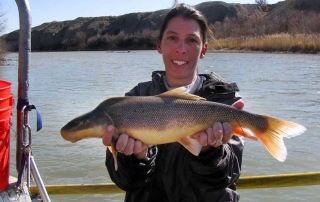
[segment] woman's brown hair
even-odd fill
[[[203,43],[208,43],[212,38],[213,40],[213,34],[211,30],[208,25],[206,18],[204,17],[202,13],[193,7],[185,4],[178,4],[176,0],[174,7],[168,12],[164,18],[160,31],[158,38],[159,41],[161,41],[165,30],[169,21],[173,18],[176,17],[181,17],[185,19],[192,19],[196,21],[199,25],[200,27],[203,40]]]

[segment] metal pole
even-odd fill
[[[30,157],[30,161],[31,171],[33,176],[38,189],[41,196],[41,199],[45,202],[49,202],[51,201],[49,197],[43,182],[41,178],[40,174],[35,163],[33,156]]]
[[[29,56],[31,49],[31,15],[30,8],[28,0],[15,0],[18,7],[19,13],[20,30],[19,31],[19,54],[18,77],[18,93],[17,116],[17,131],[16,154],[16,169],[18,173],[21,168],[21,161],[23,152],[22,139],[22,109],[24,104],[19,103],[22,99],[23,103],[28,102],[29,76]]]

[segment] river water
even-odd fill
[[[60,184],[83,184],[111,182],[104,164],[105,148],[100,139],[88,139],[73,144],[62,139],[59,132],[61,127],[71,119],[92,109],[105,99],[112,96],[121,96],[139,82],[150,80],[152,70],[163,70],[162,57],[156,51],[102,52],[55,52],[31,53],[29,77],[30,83],[29,95],[30,103],[34,105],[40,110],[43,121],[43,129],[36,133],[36,112],[30,112],[30,123],[33,133],[32,151],[37,165],[45,185]],[[240,93],[246,104],[245,109],[252,112],[269,115],[299,123],[307,127],[307,132],[297,137],[284,140],[288,150],[287,161],[280,163],[269,154],[261,143],[247,140],[244,155],[242,176],[280,174],[320,171],[320,155],[318,142],[320,135],[320,55],[280,54],[240,53],[208,53],[205,59],[200,61],[199,73],[205,73],[216,72],[231,82],[236,82],[240,89]],[[320,186],[276,188],[240,190],[241,201],[266,201],[282,202],[287,201],[320,201]],[[123,201],[124,194],[104,195],[97,194],[93,195],[49,195],[53,202],[81,201]],[[9,53],[8,58],[8,64],[0,66],[0,78],[12,82],[12,92],[17,99],[18,53]],[[11,132],[11,156],[10,171],[12,176],[17,176],[15,168],[15,123],[16,115],[14,110],[13,122],[14,126]]]

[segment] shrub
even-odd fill
[[[223,49],[240,50],[263,51],[271,52],[275,51],[286,52],[312,53],[316,53],[320,52],[320,34],[298,34],[294,35],[285,33],[287,34],[280,34],[268,35],[256,37],[241,37],[222,39],[215,40],[209,47],[210,49],[219,50]]]
[[[158,33],[158,31],[150,30],[145,30],[142,32],[137,33],[130,35],[132,34],[126,34],[122,31],[120,31],[117,35],[113,35],[105,34],[103,35],[99,34],[93,37],[90,37],[87,41],[87,47],[90,49],[111,50],[119,50],[138,49],[140,50],[145,49],[150,50],[148,49],[153,49],[157,46],[155,46],[156,40]]]
[[[211,25],[210,26],[214,33],[217,39],[233,37],[238,37],[245,36],[256,37],[260,36],[277,34],[281,33],[298,34],[305,34],[320,33],[320,13],[311,12],[307,13],[303,11],[288,11],[282,13],[276,17],[273,18],[271,22],[267,17],[261,18],[258,14],[254,14],[248,17],[238,16],[234,18],[225,18],[223,22],[217,22]]]

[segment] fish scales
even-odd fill
[[[145,99],[142,97],[132,97],[129,99],[124,98],[111,107],[109,104],[108,113],[113,120],[116,128],[120,131],[129,133],[135,131],[149,130],[161,135],[168,135],[169,129],[174,130],[180,130],[187,129],[190,125],[203,124],[203,118],[206,116],[203,112],[207,110],[202,106],[192,105],[192,101],[172,99],[173,98],[159,98],[157,97]]]
[[[131,97],[129,98],[125,97],[121,99],[117,99],[117,103],[113,105],[106,103],[108,106],[107,112],[113,120],[116,126],[120,131],[125,128],[129,130],[133,128],[137,128],[141,129],[146,128],[152,128],[159,131],[165,131],[169,128],[175,127],[175,128],[179,129],[193,125],[203,125],[203,127],[209,127],[215,122],[234,122],[244,124],[255,125],[258,129],[262,131],[266,129],[267,125],[266,121],[262,118],[256,115],[250,113],[238,112],[239,110],[229,106],[206,101],[196,101],[172,98],[150,97]]]

